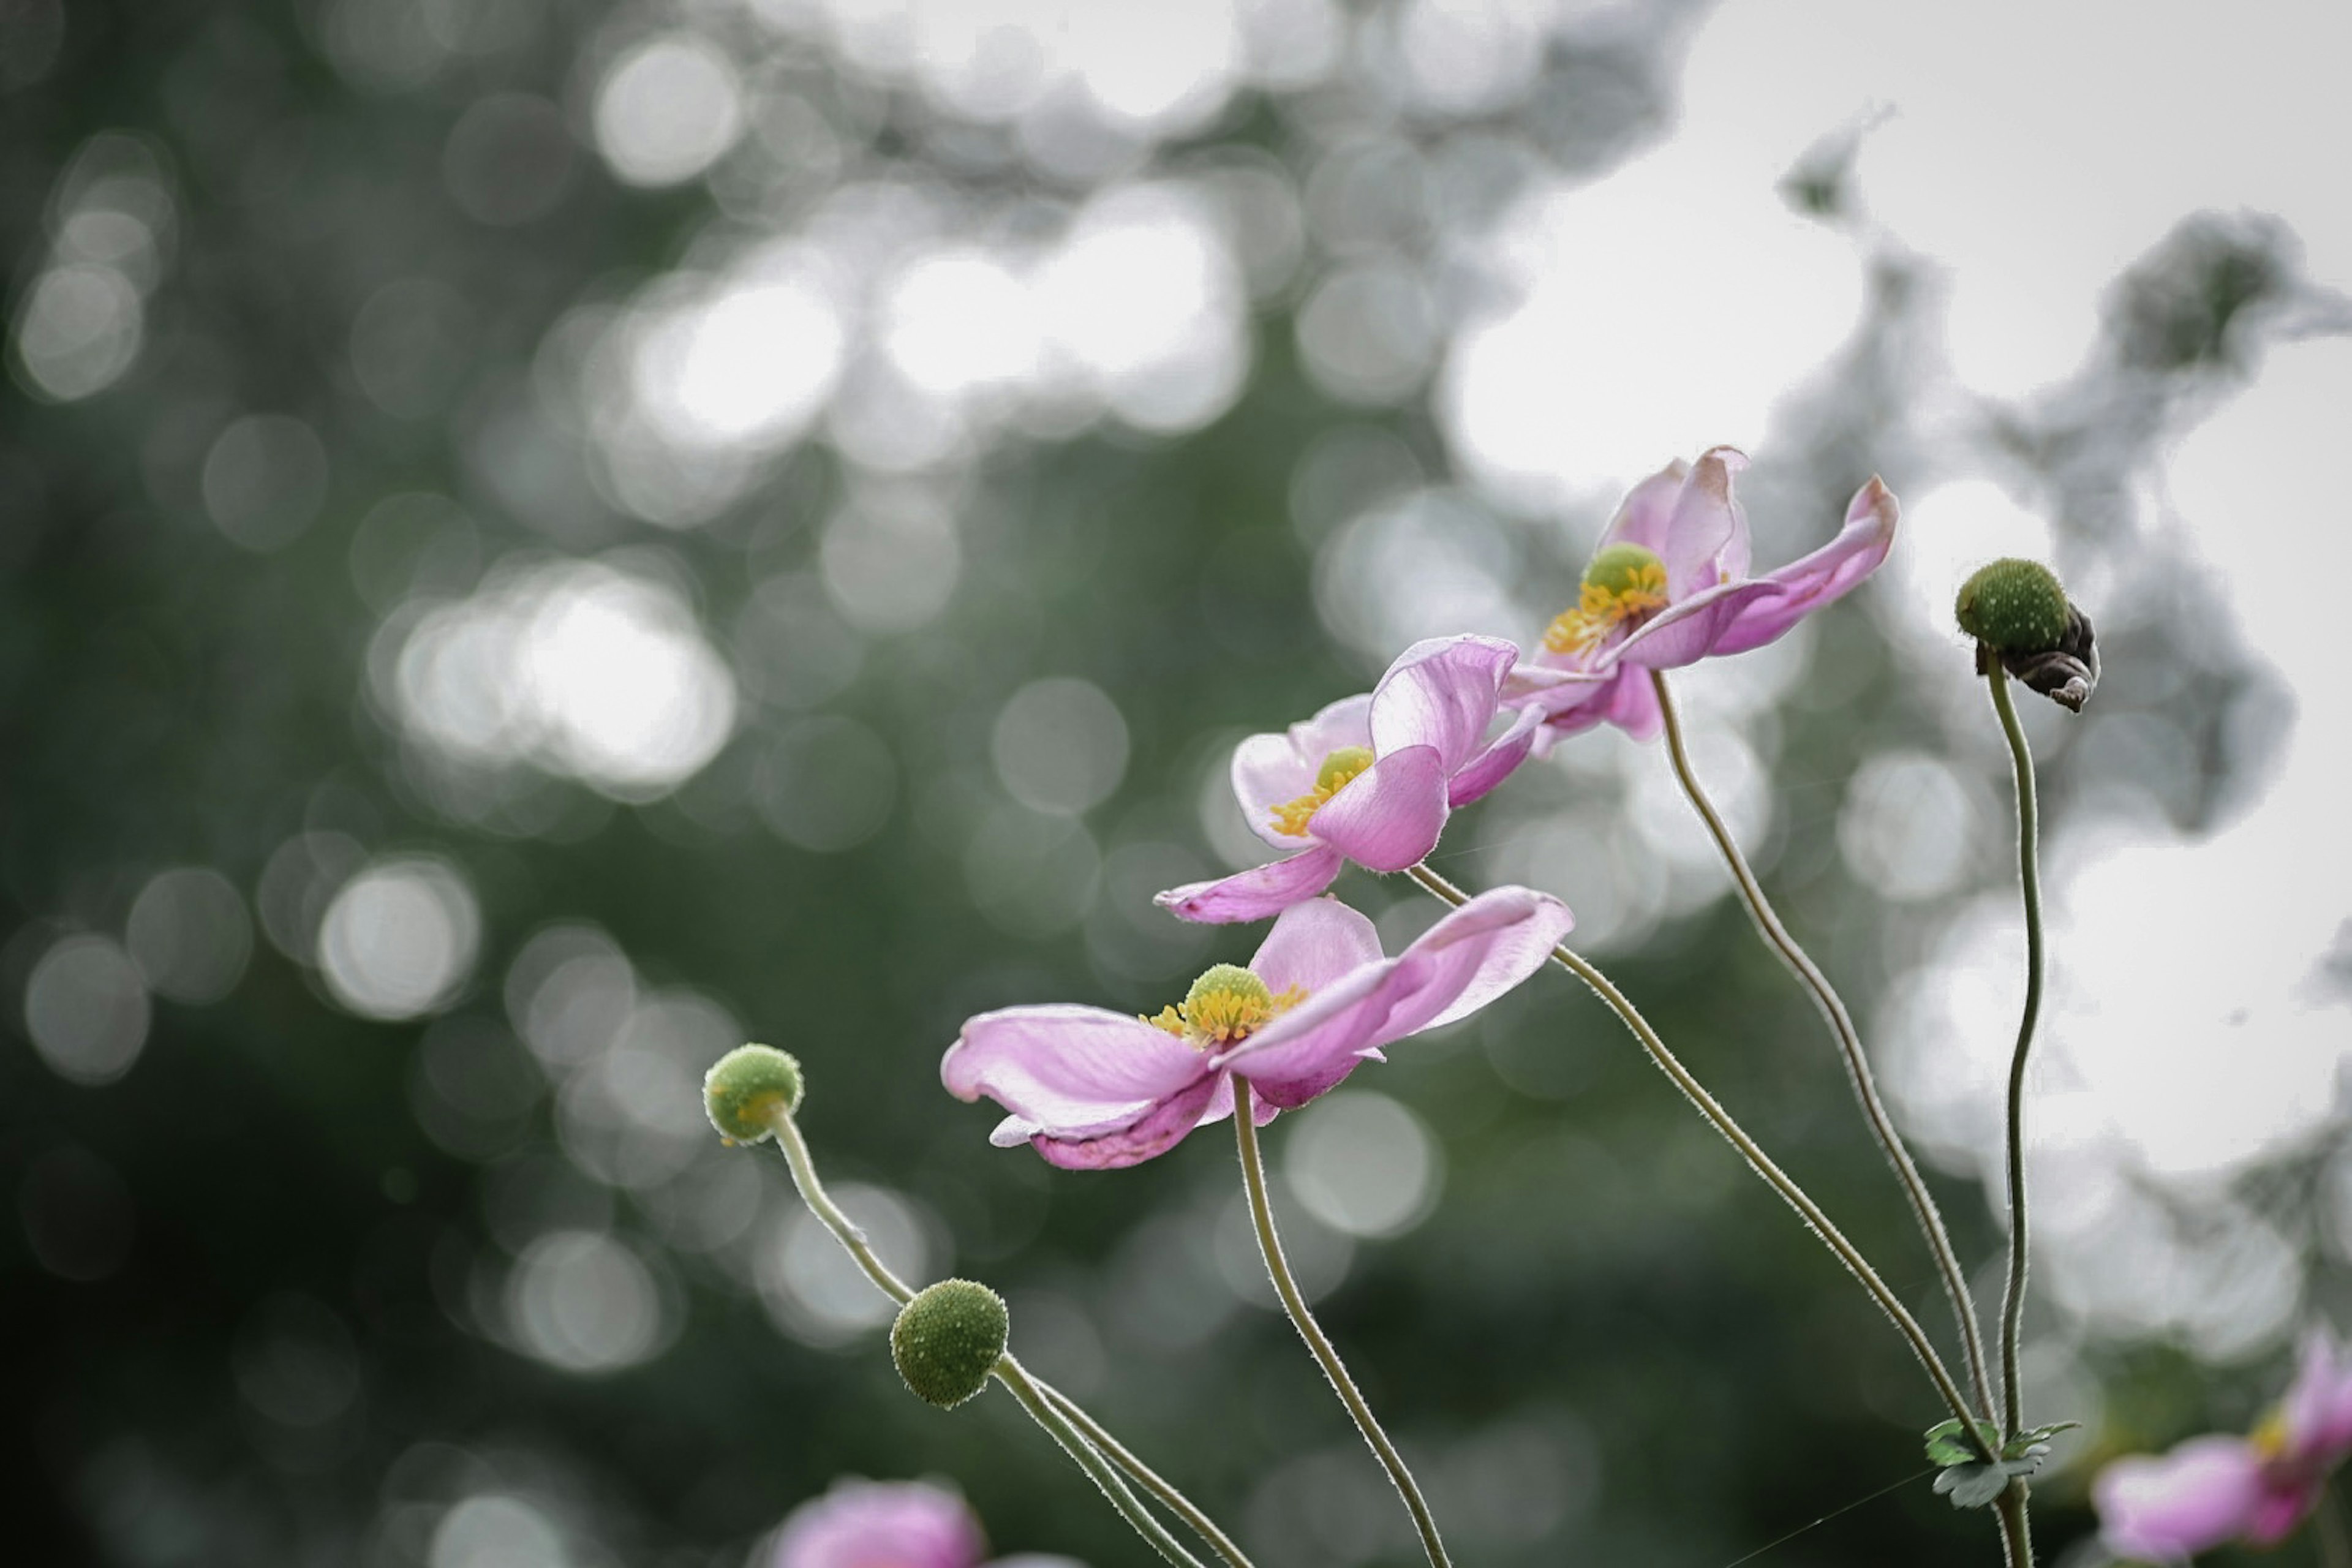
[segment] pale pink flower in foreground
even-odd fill
[[[2105,1542],[2120,1556],[2175,1563],[2234,1539],[2264,1547],[2284,1540],[2316,1507],[2329,1473],[2352,1452],[2352,1359],[2326,1333],[2306,1339],[2297,1376],[2278,1406],[2248,1436],[2210,1435],[2188,1440],[2160,1458],[2137,1457],[2116,1460],[2103,1470],[2092,1488]]]
[[[965,1500],[950,1490],[923,1482],[877,1482],[843,1478],[826,1494],[801,1505],[787,1519],[777,1538],[772,1568],[978,1568],[986,1547],[978,1522]],[[1062,1557],[1024,1554],[996,1560],[989,1568],[1083,1568],[1074,1561]]]
[[[1541,714],[1507,714],[1500,702],[1502,689],[1518,658],[1517,647],[1501,639],[1466,635],[1417,642],[1394,662],[1371,693],[1335,702],[1286,732],[1253,735],[1237,748],[1232,764],[1233,784],[1252,829],[1288,857],[1221,879],[1181,887],[1158,895],[1158,902],[1188,921],[1220,923],[1265,919],[1324,890],[1349,859],[1382,873],[1402,870],[1419,862],[1436,846],[1452,808],[1470,804],[1496,787],[1528,756]]]
[[[1482,894],[1444,917],[1392,959],[1384,957],[1371,921],[1328,897],[1295,904],[1278,919],[1247,967],[1221,963],[1196,980],[1183,1004],[1150,1019],[1076,1005],[1013,1007],[971,1018],[941,1063],[942,1082],[960,1099],[992,1098],[1010,1113],[991,1136],[1000,1147],[1029,1142],[1049,1163],[1070,1169],[1129,1166],[1167,1151],[1196,1127],[1232,1114],[1234,1075],[1247,1079],[1259,1100],[1258,1121],[1325,1093],[1390,1043],[1472,1014],[1531,975],[1573,923],[1567,907],[1552,897],[1509,886]]]
[[[1634,488],[1604,533],[1584,576],[1579,603],[1552,621],[1540,649],[1515,679],[1506,700],[1528,701],[1547,714],[1542,745],[1603,722],[1614,723],[1637,739],[1654,738],[1663,723],[1648,671],[1686,666],[1704,658],[1744,652],[1777,640],[1805,616],[1843,596],[1876,569],[1890,550],[1899,513],[1895,499],[1875,477],[1853,496],[1842,531],[1827,544],[1785,567],[1751,578],[1749,529],[1732,486],[1746,457],[1728,447],[1711,449],[1693,468],[1678,460]]]

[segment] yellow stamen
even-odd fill
[[[1580,654],[1621,625],[1656,609],[1665,609],[1665,567],[1654,557],[1622,573],[1622,586],[1592,581],[1592,574],[1585,574],[1585,584],[1574,609],[1560,611],[1543,632],[1543,646],[1554,654]]]
[[[1288,837],[1303,836],[1316,811],[1370,767],[1375,759],[1370,747],[1339,747],[1327,755],[1318,770],[1315,788],[1295,799],[1274,807],[1270,821],[1277,831]]]
[[[1144,1021],[1203,1049],[1239,1041],[1306,999],[1307,994],[1304,987],[1293,986],[1276,995],[1261,978],[1242,966],[1219,963],[1195,980],[1182,1003],[1164,1008],[1157,1016],[1139,1016]]]
[[[2272,1409],[2249,1435],[2249,1440],[2259,1457],[2265,1461],[2278,1458],[2286,1447],[2287,1427],[2284,1411],[2282,1407]]]

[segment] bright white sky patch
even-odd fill
[[[663,795],[707,764],[731,733],[738,704],[733,679],[682,596],[666,583],[602,563],[566,560],[496,576],[471,598],[427,613],[406,635],[393,666],[391,704],[408,731],[459,760],[492,763],[523,762],[572,775],[619,799],[644,800]]]
[[[1862,298],[1861,265],[1847,240],[1790,214],[1771,188],[1781,170],[1752,155],[1732,156],[1706,138],[1688,135],[1592,186],[1538,188],[1507,216],[1489,246],[1510,301],[1465,326],[1437,395],[1440,416],[1454,444],[1474,473],[1506,495],[1538,503],[1621,489],[1675,458],[1722,443],[1752,446],[1761,438],[1772,402],[1816,371],[1855,325]]]
[[[1248,362],[1244,295],[1236,268],[1213,219],[1191,194],[1174,185],[1121,187],[1090,203],[1038,279],[1038,299],[1050,331],[1064,355],[1090,378],[1098,395],[1121,417],[1143,428],[1173,432],[1195,427],[1220,414],[1238,393]]]
[[[598,88],[593,121],[597,146],[618,177],[634,185],[658,186],[677,184],[701,173],[731,147],[741,133],[744,122],[740,81],[733,66],[711,43],[692,32],[661,34],[638,44],[614,63]]]
[[[339,1004],[363,1016],[387,1020],[413,1018],[446,1006],[470,973],[480,939],[480,911],[469,887],[453,868],[436,858],[413,857],[373,863],[344,885],[328,906],[319,932],[318,959],[324,980]]]
[[[919,258],[897,275],[883,297],[879,331],[882,347],[900,374],[920,390],[942,396],[1018,384],[1035,374],[1042,346],[1029,289],[1005,266],[977,249],[951,248]]]
[[[1888,6],[1862,0],[1730,0],[1706,23],[1686,79],[1695,117],[1717,90],[1733,98],[1759,139],[1789,151],[1874,105],[1895,112],[1864,140],[1858,171],[1865,204],[1898,237],[1951,268],[1951,351],[1961,378],[1986,393],[2011,396],[2072,372],[2093,338],[2098,297],[2117,272],[2190,211],[2203,207],[2277,211],[2304,236],[2316,276],[2337,288],[2352,285],[2352,206],[2343,200],[2339,163],[2319,151],[2352,144],[2352,100],[2339,90],[2342,59],[2352,47],[2352,11],[2329,0],[2262,0],[2230,10],[2227,26],[2118,0],[2052,6],[2014,0],[1953,7]]]
[[[837,311],[825,291],[812,278],[776,268],[762,268],[776,275],[721,280],[699,294],[650,310],[637,326],[631,368],[635,399],[656,432],[673,444],[688,449],[740,446],[763,449],[789,443],[824,405],[842,368],[845,337]]]

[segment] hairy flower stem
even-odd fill
[[[1247,1080],[1236,1074],[1232,1079],[1234,1096],[1234,1121],[1246,1193],[1262,1254],[1271,1279],[1293,1323],[1394,1485],[1411,1514],[1432,1568],[1450,1568],[1450,1562],[1429,1509],[1412,1476],[1350,1377],[1331,1343],[1318,1326],[1285,1258],[1272,1213],[1253,1113],[1253,1094]]]
[[[1979,1458],[1989,1461],[1996,1458],[1984,1444],[1966,1398],[1921,1326],[1860,1251],[1801,1186],[1782,1171],[1675,1056],[1627,997],[1596,966],[1563,944],[1553,947],[1552,960],[1585,984],[1627,1026],[1662,1071],[1761,1178],[1793,1208],[1862,1286],[1903,1336],[1960,1426],[1960,1433],[1975,1447]],[[1423,863],[1406,872],[1429,892],[1457,909],[1469,900],[1467,895]]]
[[[1145,1540],[1167,1561],[1182,1568],[1202,1567],[1136,1499],[1109,1462],[1076,1430],[1055,1404],[1048,1400],[1013,1357],[1007,1353],[1000,1357],[992,1371],[1037,1424],[1046,1430]]]
[[[2044,969],[2044,936],[2037,860],[2038,813],[2034,771],[2030,749],[2011,698],[2007,674],[1998,660],[1987,660],[1990,695],[2011,754],[2018,807],[2020,870],[2027,942],[2026,994],[2007,1086],[2007,1176],[2010,1207],[2010,1248],[2002,1311],[2000,1347],[2005,1436],[2014,1437],[2023,1428],[2019,1368],[2020,1336],[2028,1268],[2028,1214],[2022,1131],[2025,1072],[2042,1002]]]
[[[1191,1500],[1137,1458],[1081,1407],[1055,1387],[1033,1376],[1032,1380],[1048,1403],[1073,1424],[1090,1444],[1125,1471],[1131,1479],[1175,1514],[1232,1568],[1254,1568],[1250,1562],[1234,1542]]]
[[[2006,1568],[2034,1568],[2034,1559],[2028,1510],[2028,1485],[2023,1479],[2014,1479],[1997,1499],[1994,1505],[2001,1534]]]
[[[1184,1568],[1202,1567],[1144,1508],[1111,1467],[1114,1462],[1194,1530],[1234,1568],[1252,1568],[1247,1560],[1198,1507],[1114,1439],[1066,1395],[1034,1379],[1009,1352],[1000,1357],[992,1373],[1095,1483],[1121,1515],[1167,1560]],[[862,1228],[831,1200],[816,1172],[810,1152],[792,1113],[779,1107],[769,1121],[802,1199],[881,1292],[903,1306],[915,1293],[876,1253]]]
[[[1726,824],[1704,791],[1689,760],[1681,721],[1664,671],[1653,670],[1650,678],[1662,712],[1673,770],[1687,799],[1702,820],[1727,865],[1755,927],[1778,957],[1808,990],[1840,1047],[1852,1089],[1869,1129],[1899,1182],[1929,1247],[1957,1320],[1972,1390],[1980,1406],[1989,1412],[1994,1407],[1986,1352],[1972,1293],[1940,1212],[1885,1107],[1853,1021],[1837,991],[1780,921]]]

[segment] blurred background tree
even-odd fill
[[[2082,1418],[2041,1499],[2051,1556],[2084,1534],[2090,1462],[2251,1412],[2294,1327],[2342,1296],[2344,1163],[2330,1089],[2348,983],[2337,699],[2292,696],[2324,664],[2330,574],[2325,434],[2350,384],[2336,344],[2274,345],[2341,327],[2326,159],[2316,5],[2195,37],[2007,10],[1895,28],[1852,5],[1186,0],[1164,5],[824,0],[0,0],[0,186],[10,385],[0,401],[0,1131],[13,1553],[27,1563],[730,1563],[835,1474],[953,1476],[1002,1548],[1131,1562],[1136,1544],[1003,1398],[940,1416],[895,1387],[875,1299],[795,1206],[776,1161],[718,1147],[699,1118],[700,1069],[746,1037],[802,1058],[818,1158],[905,1270],[984,1277],[1012,1300],[1014,1345],[1235,1529],[1266,1565],[1412,1561],[1405,1524],[1259,1279],[1222,1142],[1109,1175],[1054,1175],[936,1087],[936,1058],[971,1011],[1051,998],[1152,1011],[1255,934],[1178,926],[1149,895],[1251,855],[1223,782],[1231,742],[1360,688],[1412,637],[1542,627],[1627,482],[1718,439],[1746,443],[1760,561],[1809,549],[1874,470],[1914,504],[1890,571],[1808,632],[1687,679],[1700,759],[1788,914],[1856,1005],[1973,1259],[1997,1257],[1998,1098],[2017,963],[2001,752],[1947,606],[1965,568],[1996,553],[2051,554],[2098,620],[2109,671],[2092,715],[2038,714],[2068,972],[2035,1101],[2045,1237],[2028,1383],[2033,1419]],[[1941,1414],[1866,1303],[1587,999],[1551,976],[1271,1133],[1298,1261],[1469,1562],[1694,1564],[1835,1563],[1985,1563],[1991,1529],[1930,1497],[1916,1434]],[[1754,941],[1651,749],[1591,736],[1454,827],[1448,874],[1560,892],[1593,952],[1937,1325],[1932,1277],[1805,1002]],[[1340,886],[1402,941],[1435,908],[1356,873]]]

